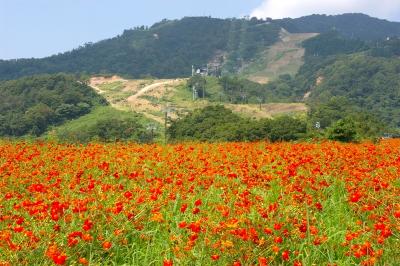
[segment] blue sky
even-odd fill
[[[189,16],[238,17],[251,14],[260,17],[296,17],[313,13],[323,13],[332,14],[348,12],[363,12],[377,17],[400,21],[400,0],[260,0],[148,0],[144,1],[126,0],[0,0],[0,59],[43,57],[73,49],[87,42],[94,42],[120,34],[123,30],[142,25],[150,25],[164,18],[174,19]]]

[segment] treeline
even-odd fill
[[[48,138],[63,142],[74,142],[85,143],[93,141],[109,142],[122,141],[131,141],[139,143],[147,143],[152,142],[160,135],[159,128],[153,123],[149,123],[141,114],[132,112],[122,111],[107,106],[105,107],[98,107],[88,114],[77,119],[68,122],[60,126],[53,128],[44,135],[43,138]]]
[[[344,39],[336,32],[331,31],[305,41],[303,45],[306,49],[305,63],[294,77],[288,76],[282,76],[265,86],[264,90],[272,94],[277,100],[306,101],[311,107],[321,103],[326,104],[333,97],[343,97],[362,112],[372,112],[382,121],[393,127],[400,127],[399,105],[400,101],[400,60],[397,55],[400,50],[400,41],[395,38],[384,41],[378,42],[373,45],[357,40]]]
[[[379,58],[362,55],[352,55],[338,59],[332,64],[318,71],[318,75],[322,78],[322,82],[312,89],[309,101],[311,105],[322,102],[328,102],[333,96],[346,98],[352,104],[363,110],[374,113],[379,119],[387,124],[400,128],[400,59]]]
[[[400,57],[400,38],[398,37],[389,37],[388,39],[380,42],[376,42],[376,45],[371,49],[370,54],[371,55],[377,57]]]
[[[48,75],[28,77],[16,80],[4,82],[0,82],[0,136],[20,136],[28,134],[37,136],[43,133],[52,125],[60,124],[68,120],[77,118],[90,112],[95,106],[106,105],[106,100],[97,94],[88,86],[82,81],[76,80],[76,78],[68,75],[60,74],[55,75]]]
[[[347,13],[349,14],[337,15],[314,15],[302,17],[294,19],[288,18],[277,20],[274,21],[290,32],[295,33],[325,33],[334,30],[338,31],[340,34],[346,38],[355,39],[359,39],[367,41],[373,41],[386,39],[386,37],[395,36],[400,36],[400,22],[391,22],[389,21],[371,17],[367,15],[358,13]]]
[[[295,119],[291,117],[283,117],[272,120],[268,119],[256,120],[246,119],[235,114],[230,110],[225,108],[221,105],[216,105],[197,110],[181,119],[174,121],[168,129],[169,136],[172,141],[209,141],[213,142],[218,141],[254,141],[258,140],[285,141],[295,140],[303,137],[306,132],[306,123],[301,120]]]
[[[304,41],[302,45],[306,51],[305,57],[316,56],[320,56],[324,57],[333,55],[344,54],[349,54],[368,50],[369,48],[366,42],[356,39],[350,39],[342,37],[338,31],[329,31],[329,32],[321,34],[308,40]]]
[[[189,141],[206,141],[210,142],[229,141],[258,141],[262,140],[275,141],[289,141],[311,139],[311,138],[328,139],[340,141],[357,141],[367,139],[374,140],[382,136],[388,129],[371,114],[361,113],[354,109],[342,98],[334,98],[331,103],[319,105],[311,109],[307,117],[299,118],[288,116],[283,116],[272,119],[264,119],[256,120],[243,118],[220,105],[210,106],[203,109],[198,109],[184,117],[174,121],[168,129],[169,138],[172,142]]]
[[[299,86],[297,79],[289,75],[281,75],[278,79],[267,84],[260,84],[238,76],[228,75],[220,78],[196,76],[190,78],[187,82],[187,89],[189,90],[196,89],[199,98],[205,98],[212,102],[230,103],[237,104],[251,104],[273,102],[288,102],[301,101],[302,96],[298,96],[303,94],[303,87]]]

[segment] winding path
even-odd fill
[[[167,81],[157,82],[150,85],[144,87],[138,91],[138,92],[131,96],[126,100],[129,102],[133,102],[141,96],[150,91],[159,87],[164,87],[162,86],[173,84],[179,80],[169,80]]]

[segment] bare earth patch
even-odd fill
[[[203,108],[209,105],[219,103],[211,103],[206,100],[200,100],[192,101],[190,92],[187,92],[184,86],[186,79],[137,80],[127,80],[116,76],[109,78],[95,77],[90,80],[90,84],[96,91],[104,96],[114,108],[127,111],[134,111],[142,114],[148,118],[163,124],[164,118],[164,111],[167,101],[172,107],[173,111],[168,115],[173,119],[177,118],[179,114],[184,114],[192,110],[199,108]],[[307,112],[307,105],[300,103],[270,103],[261,105],[257,104],[224,104],[224,106],[245,117],[249,117],[258,119],[263,118],[271,118],[275,116],[284,114],[303,113]]]
[[[247,78],[257,83],[265,84],[281,75],[286,74],[294,75],[303,64],[303,58],[305,50],[301,45],[302,42],[319,34],[315,33],[299,33],[293,34],[282,29],[280,36],[280,40],[262,53],[258,60],[247,65],[242,71]]]
[[[301,103],[270,103],[266,104],[262,104],[260,109],[260,104],[246,104],[248,105],[240,104],[227,104],[224,106],[234,111],[232,112],[238,113],[244,116],[249,117],[260,119],[261,118],[271,118],[275,116],[288,114],[301,113],[305,113],[309,110],[306,105]]]

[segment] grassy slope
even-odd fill
[[[120,110],[135,111],[141,113],[146,117],[163,124],[164,114],[163,110],[166,104],[172,106],[173,112],[169,115],[173,118],[192,110],[205,107],[211,104],[221,104],[220,99],[225,101],[222,88],[215,78],[207,78],[207,92],[208,98],[204,99],[192,100],[192,93],[186,86],[186,80],[182,79],[178,80],[123,80],[115,77],[110,79],[97,79],[94,83],[92,78],[91,85],[101,89],[101,93],[106,99],[110,101],[113,107]],[[229,104],[223,103],[226,107],[245,117],[258,118],[269,118],[284,114],[303,114],[307,111],[307,107],[303,104],[299,103],[288,104],[282,103],[278,104],[270,103],[261,105],[261,110],[259,104]],[[136,98],[131,97],[145,87],[157,83],[163,83],[159,86],[155,87]],[[122,95],[124,96],[118,99]]]
[[[303,58],[305,51],[301,44],[304,41],[317,35],[316,33],[304,33],[292,34],[282,29],[280,36],[280,41],[271,46],[270,48],[262,52],[255,60],[244,67],[241,71],[241,75],[255,82],[263,83],[267,83],[272,80],[275,79],[281,75],[286,74],[295,75],[304,62]]]
[[[60,126],[54,127],[48,131],[44,138],[58,137],[58,139],[63,139],[67,136],[71,139],[78,137],[79,132],[85,132],[96,124],[99,120],[117,118],[138,118],[141,123],[146,125],[152,123],[156,125],[156,130],[161,136],[164,120],[164,109],[167,102],[172,108],[172,112],[168,116],[174,119],[192,110],[205,107],[211,104],[220,104],[220,97],[225,97],[221,94],[222,88],[215,78],[207,78],[208,88],[207,93],[209,98],[205,99],[192,100],[192,93],[186,86],[186,80],[126,80],[115,76],[110,78],[95,77],[91,81],[91,85],[96,91],[107,99],[111,104],[110,106],[98,107],[88,114],[74,120],[69,121]],[[298,103],[276,103],[262,104],[260,110],[260,105],[256,104],[230,104],[224,103],[224,106],[244,117],[258,118],[269,118],[283,114],[298,115],[305,115],[307,108],[304,104]],[[149,90],[132,101],[128,100],[137,93],[150,85],[160,83],[161,85]]]
[[[77,132],[85,132],[89,128],[93,127],[98,121],[103,119],[122,118],[134,118],[139,119],[140,122],[144,124],[151,122],[140,114],[132,112],[126,111],[122,111],[109,106],[104,107],[98,107],[92,111],[92,112],[77,119],[69,121],[61,125],[50,130],[45,137],[58,136],[68,136],[72,134],[77,134]]]

